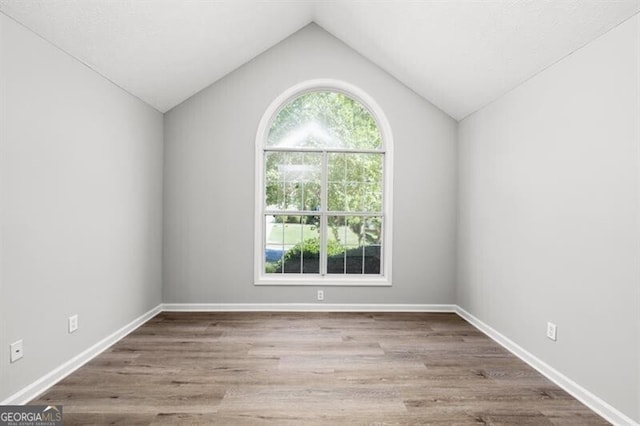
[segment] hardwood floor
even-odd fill
[[[249,424],[266,425],[313,424],[332,425],[336,424],[545,425],[597,425],[609,424],[572,397],[502,348],[455,314],[397,313],[162,313],[43,394],[32,404],[63,404],[65,425],[112,424],[134,425],[161,424]]]

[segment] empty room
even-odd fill
[[[303,0],[0,0],[0,425],[65,424],[236,424],[640,425],[640,0]]]

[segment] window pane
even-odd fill
[[[327,243],[327,273],[332,274],[380,274],[382,240],[381,242],[382,228],[382,217],[342,216],[328,216]]]
[[[327,185],[328,211],[347,211],[348,207],[346,201],[346,190],[344,182],[338,181],[328,181]]]
[[[302,272],[316,274],[320,273],[320,235],[319,233],[320,217],[316,216],[306,216],[306,223],[303,229]]]
[[[280,111],[272,122],[266,145],[272,147],[325,148],[372,149],[382,149],[382,138],[375,119],[365,106],[357,101],[341,93],[335,92],[317,91],[303,94],[288,103]]]
[[[382,209],[383,187],[383,154],[348,153],[328,153],[328,179],[328,211],[364,212],[380,212]]]
[[[363,254],[364,258],[363,262],[364,266],[364,274],[381,274],[382,240],[382,217],[368,217],[364,219],[362,246],[363,244]]]
[[[344,216],[329,216],[327,220],[328,225],[327,232],[327,274],[343,274],[345,270],[345,263],[344,254],[347,238],[354,240],[346,226],[346,221]]]
[[[345,273],[350,274],[363,274],[363,247],[353,246],[347,248],[345,255]]]
[[[320,234],[319,229],[320,220],[319,216],[274,215],[266,215],[265,220],[265,273],[319,273]]]
[[[282,216],[277,217],[272,215],[265,215],[265,245],[264,249],[265,257],[265,273],[277,273],[281,272],[281,261],[285,253],[284,236],[284,228],[281,223]]]
[[[282,152],[266,152],[265,181],[265,203],[268,210],[312,211],[320,209],[320,199],[322,154],[318,153]]]

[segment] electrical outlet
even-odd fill
[[[556,324],[549,322],[547,324],[547,337],[552,340],[555,341],[557,340],[557,328]]]
[[[68,332],[71,333],[75,332],[78,328],[79,324],[78,323],[78,316],[77,314],[68,318]]]
[[[324,291],[322,290],[318,290],[317,293],[317,300],[320,301],[324,301]]]
[[[15,342],[10,345],[10,362],[12,363],[17,361],[23,357],[23,342],[24,341],[20,340]]]

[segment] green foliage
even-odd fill
[[[269,274],[273,273],[277,273],[281,272],[281,261],[277,261],[279,262],[271,263],[265,263],[265,273]]]
[[[381,265],[380,252],[380,246],[359,246],[345,251],[344,247],[334,241],[329,243],[329,252],[327,258],[327,269],[328,273],[367,274],[379,274]],[[284,258],[274,263],[266,263],[265,268],[265,273],[300,273],[302,268],[304,273],[319,273],[320,243],[319,239],[308,239],[288,251]]]
[[[339,92],[313,91],[302,95],[294,99],[282,108],[275,118],[270,129],[267,142],[267,146],[281,146],[285,143],[289,146],[309,147],[367,149],[377,149],[382,147],[382,139],[374,117],[361,103]],[[300,130],[299,138],[287,139]]]
[[[320,255],[320,237],[307,239],[288,250],[284,257],[285,261],[300,257],[301,252],[304,256],[315,255]],[[339,254],[345,251],[344,250],[343,246],[337,241],[331,239],[327,241],[327,251],[330,256]]]
[[[276,262],[272,263],[265,263],[265,273],[280,273],[283,269],[283,265],[287,265],[287,269],[293,267],[292,271],[284,271],[287,272],[298,272],[301,259],[305,259],[306,264],[311,264],[310,269],[314,272],[318,272],[318,267],[321,248],[320,238],[316,237],[307,239],[297,244],[287,251],[283,258]],[[344,251],[344,247],[338,242],[334,240],[328,240],[327,245],[328,255],[331,256],[341,255]]]
[[[359,245],[378,245],[381,243],[382,231],[382,218],[377,216],[370,217],[360,216],[343,216],[337,215],[328,217],[328,224],[333,234],[333,238],[338,241],[345,240],[342,233],[345,227],[351,230],[351,232],[357,236]]]

